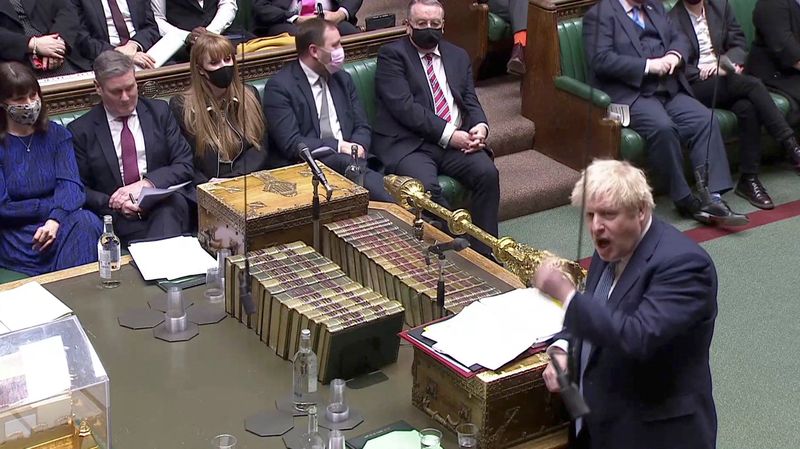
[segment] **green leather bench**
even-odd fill
[[[587,83],[588,75],[588,67],[585,58],[582,31],[582,17],[561,20],[557,26],[561,64],[561,76],[554,77],[556,88],[570,93],[591,102],[598,107],[605,108],[612,102],[606,93],[596,89],[592,90]],[[641,166],[646,165],[646,144],[644,138],[630,128],[621,128],[620,157]],[[734,12],[749,42],[751,42],[754,34],[754,27],[751,19],[756,0],[729,0]],[[736,116],[730,110],[715,109],[714,113],[719,122],[722,135],[726,142],[733,142],[738,136],[738,124]],[[785,97],[773,93],[772,97],[779,109],[785,114],[789,113],[790,105]],[[669,9],[675,4],[675,0],[667,0],[664,4]],[[778,146],[771,145],[769,150],[776,151]],[[729,151],[735,146],[729,146]]]

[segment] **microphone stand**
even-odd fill
[[[312,222],[313,242],[313,246],[316,251],[321,253],[320,238],[320,208],[319,187],[320,181],[316,175],[312,173],[312,186],[313,190],[312,205]]]
[[[444,273],[443,269],[444,265],[443,263],[446,258],[445,253],[443,252],[437,256],[438,262],[438,270],[439,274],[437,284],[437,290],[436,303],[438,307],[439,313],[439,318],[445,317],[447,313],[445,309],[445,282]]]

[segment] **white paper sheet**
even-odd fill
[[[35,282],[29,282],[17,288],[0,293],[0,335],[7,332],[11,332],[46,323],[71,314],[72,310],[39,284]]]
[[[129,246],[129,251],[145,280],[167,279],[171,280],[186,276],[204,274],[210,268],[217,266],[216,259],[203,250],[196,237],[180,236],[173,238],[155,241],[134,243]]]
[[[185,39],[191,33],[181,30],[173,30],[166,34],[153,45],[146,53],[155,60],[155,67],[157,68],[162,66],[181,48],[185,45]]]
[[[434,349],[446,354],[467,366],[478,364],[486,368],[494,370],[511,361],[531,346],[546,340],[561,330],[563,323],[563,311],[561,306],[534,288],[516,290],[497,296],[483,299],[467,306],[456,316],[440,323],[429,326],[422,335],[435,341]]]

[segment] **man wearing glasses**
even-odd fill
[[[441,192],[437,177],[440,173],[453,177],[471,190],[471,214],[475,225],[496,236],[499,201],[499,176],[486,141],[489,129],[486,117],[475,93],[471,64],[465,51],[443,39],[444,11],[438,0],[412,0],[409,4],[405,23],[408,37],[383,46],[379,49],[376,75],[377,115],[373,131],[373,151],[385,164],[387,172],[413,177],[421,181],[434,200],[445,207],[449,207]],[[473,241],[473,249],[487,256],[491,255],[490,248],[479,242]]]

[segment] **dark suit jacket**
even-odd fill
[[[607,263],[594,254],[588,276],[586,292],[576,294],[566,311],[564,325],[573,338],[570,344],[579,349],[584,337],[594,344],[584,373],[583,393],[591,412],[586,419],[593,447],[621,449],[711,449],[715,447],[717,420],[712,394],[709,352],[717,309],[717,278],[713,262],[707,253],[678,230],[654,217],[650,228],[634,252],[606,302],[593,298],[592,294]]]
[[[82,51],[87,57],[94,59],[104,51],[114,49],[109,42],[107,22],[103,7],[102,0],[71,0],[79,14],[82,25],[82,29],[79,35],[79,44]],[[155,20],[153,11],[149,0],[126,0],[128,5],[133,23],[135,34],[131,39],[139,43],[145,52],[156,42],[160,39],[159,31]]]
[[[737,21],[731,6],[725,6],[726,0],[705,0],[705,12],[713,49],[717,55],[727,55],[732,62],[744,66],[747,58],[747,41],[745,35]],[[699,79],[698,63],[699,59],[699,46],[690,15],[684,6],[683,1],[679,1],[668,14],[673,22],[679,26],[690,42],[691,48],[690,53],[684,56],[686,77],[692,83]]]
[[[446,122],[435,114],[429,82],[420,60],[419,53],[408,38],[404,38],[383,46],[379,49],[375,85],[377,101],[373,151],[382,161],[388,172],[392,172],[396,164],[405,156],[417,149],[425,142],[438,146],[439,140],[445,128]],[[447,81],[462,118],[461,130],[468,130],[479,123],[489,124],[475,92],[470,59],[463,49],[443,40],[438,44]]]
[[[258,35],[262,35],[264,31],[273,25],[283,23],[294,14],[289,11],[292,0],[253,0],[252,5],[252,9],[255,32]],[[362,4],[363,0],[331,0],[332,9],[336,10],[340,7],[344,8],[348,11],[349,17],[348,21],[354,25],[358,22],[356,15]]]
[[[79,43],[80,20],[69,0],[22,0],[22,5],[33,26],[45,34],[59,33],[67,46],[67,54],[66,59],[77,68],[83,70],[91,70],[91,61],[81,54]],[[24,29],[18,15],[9,1],[0,1],[0,56],[0,60],[11,61],[18,61],[30,66],[29,59],[28,46],[29,38],[25,36]]]
[[[583,40],[590,71],[590,83],[608,94],[613,102],[630,105],[639,97],[645,77],[646,58],[639,40],[639,31],[618,0],[601,0],[586,13],[583,20]],[[685,60],[691,49],[688,39],[668,17],[660,0],[644,0],[645,11],[658,32],[667,51],[676,51]],[[692,91],[682,70],[678,70],[677,76],[680,85],[691,95]]]
[[[746,67],[749,73],[763,80],[766,85],[773,87],[789,94],[796,102],[800,102],[800,72],[791,66],[800,60],[800,7],[795,0],[760,0],[756,3],[753,13],[753,20],[756,30],[756,34],[752,44]]]
[[[81,117],[67,125],[73,136],[73,142],[81,178],[86,187],[86,207],[100,215],[111,214],[108,204],[110,195],[123,185],[121,174],[105,110],[102,104],[98,104]],[[193,176],[192,153],[188,144],[181,134],[177,123],[166,102],[139,97],[138,104],[136,109],[143,133],[146,148],[147,172],[144,177],[153,183],[155,187],[162,188],[192,180]],[[182,192],[188,199],[194,199],[194,189],[186,187]]]
[[[333,138],[320,139],[319,119],[311,88],[305,73],[297,60],[287,64],[267,82],[262,102],[266,121],[269,128],[270,156],[272,166],[301,161],[296,147],[299,142],[304,142],[311,150],[323,146],[328,146],[336,150],[339,143]],[[360,144],[369,152],[371,141],[371,129],[367,121],[365,112],[351,77],[346,71],[339,71],[328,79],[328,88],[334,103],[342,134],[344,140]]]

